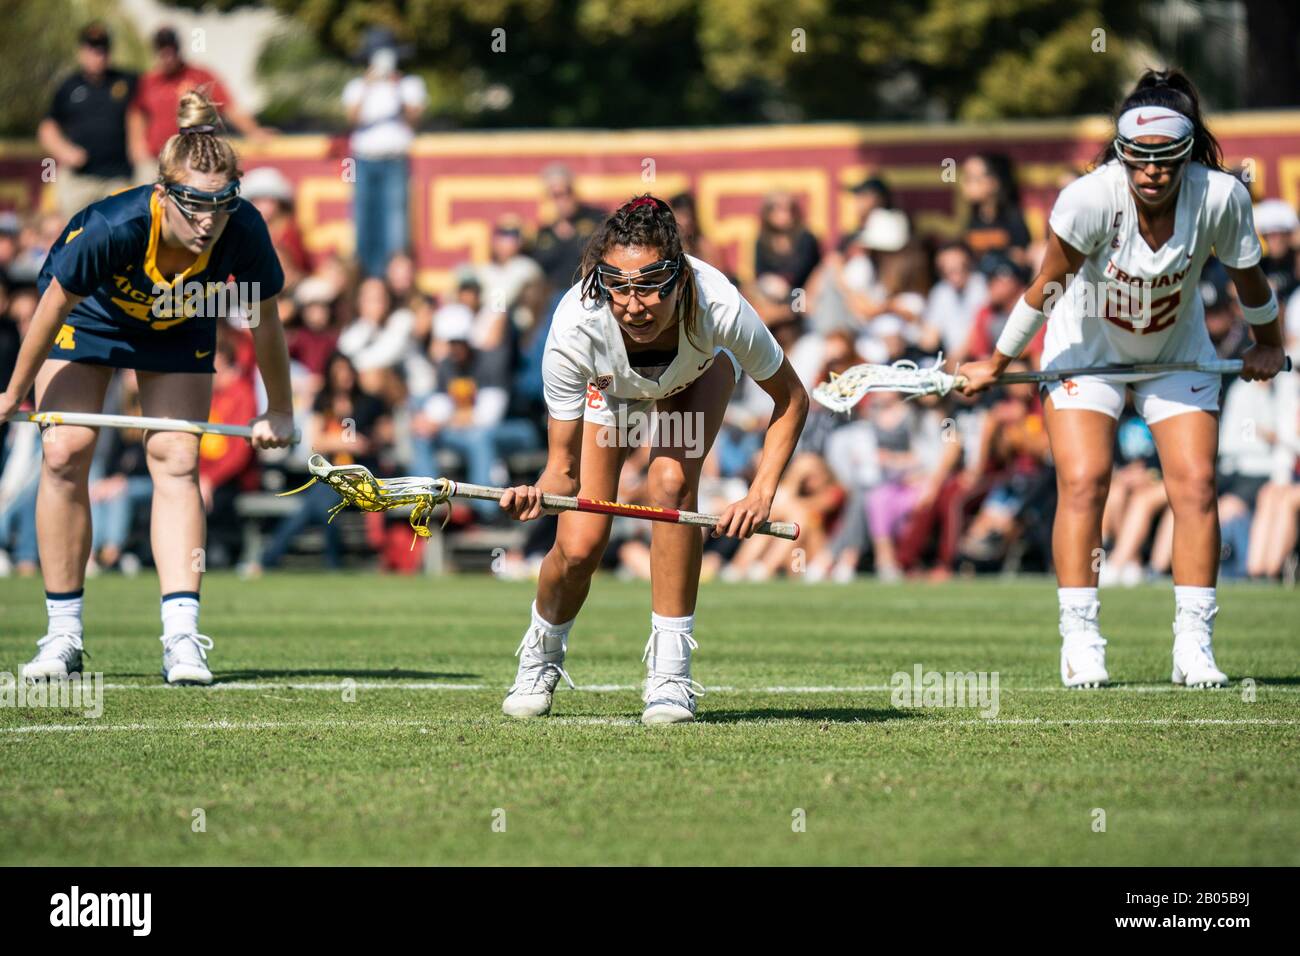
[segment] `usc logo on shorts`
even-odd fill
[[[1077,395],[1079,388],[1077,383],[1070,379],[1065,379],[1063,382],[1063,388],[1068,396],[1073,397]]]
[[[602,409],[606,407],[604,396],[594,383],[589,383],[587,387],[586,400],[587,407],[594,409]]]

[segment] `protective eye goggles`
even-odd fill
[[[1190,156],[1194,143],[1193,137],[1189,136],[1166,143],[1152,144],[1143,144],[1121,136],[1114,140],[1115,153],[1126,165],[1140,167],[1153,163],[1159,166],[1174,166],[1182,163]]]
[[[214,193],[179,184],[169,184],[165,186],[167,194],[185,217],[191,221],[199,216],[234,212],[240,204],[240,182],[234,179],[226,188]]]
[[[638,295],[650,295],[656,293],[662,298],[670,294],[680,274],[681,266],[680,258],[653,262],[634,273],[626,273],[604,263],[597,264],[596,275],[599,286],[605,293],[620,296],[627,296],[634,293]]]

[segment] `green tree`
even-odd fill
[[[93,20],[102,20],[108,25],[114,41],[112,62],[120,68],[139,70],[147,64],[146,48],[114,0],[47,0],[37,3],[8,0],[3,5],[4,21],[0,36],[0,135],[32,136],[48,109],[52,95],[63,78],[76,68],[77,35],[81,27]]]
[[[267,48],[260,72],[272,91],[272,122],[291,121],[290,112],[318,121],[341,122],[336,94],[343,78],[360,68],[347,62],[369,25],[387,25],[416,50],[412,67],[426,77],[439,123],[478,127],[627,127],[798,120],[812,121],[924,117],[983,119],[1081,114],[1107,108],[1134,74],[1131,44],[1143,45],[1149,33],[1138,5],[1125,0],[1078,0],[1067,11],[1055,0],[656,0],[371,0],[169,0],[175,6],[229,9],[255,4],[280,10],[295,28]]]

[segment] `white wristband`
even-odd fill
[[[1041,311],[1030,306],[1022,296],[1012,310],[996,344],[997,351],[1012,358],[1018,357],[1032,340],[1047,319],[1046,315]]]
[[[1262,305],[1251,307],[1242,303],[1242,312],[1246,322],[1252,325],[1265,325],[1275,320],[1279,313],[1279,304],[1275,293],[1270,284],[1270,295],[1268,301]]]

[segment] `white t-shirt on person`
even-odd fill
[[[1139,233],[1136,204],[1123,164],[1113,160],[1068,185],[1058,196],[1049,220],[1053,233],[1086,257],[1080,272],[1050,308],[1042,363],[1044,368],[1122,364],[1214,361],[1217,357],[1204,323],[1204,308],[1198,289],[1202,267],[1213,253],[1228,268],[1245,268],[1259,263],[1262,251],[1253,223],[1251,199],[1245,187],[1230,175],[1191,161],[1187,165],[1177,196],[1174,233],[1160,249],[1153,251]]]
[[[362,77],[354,78],[346,84],[342,96],[345,108],[359,107],[358,121],[349,140],[352,153],[364,159],[384,159],[406,155],[415,134],[402,112],[406,106],[423,108],[429,99],[423,78],[415,74],[368,81]]]
[[[744,371],[757,381],[767,380],[779,370],[785,355],[754,309],[719,270],[697,258],[686,256],[696,276],[698,329],[693,343],[680,325],[677,355],[655,380],[641,376],[631,367],[619,327],[607,303],[582,300],[581,283],[571,287],[556,308],[543,357],[544,392],[550,416],[559,420],[573,420],[583,417],[589,383],[610,400],[658,400],[684,390],[708,369],[720,348],[730,351]]]

